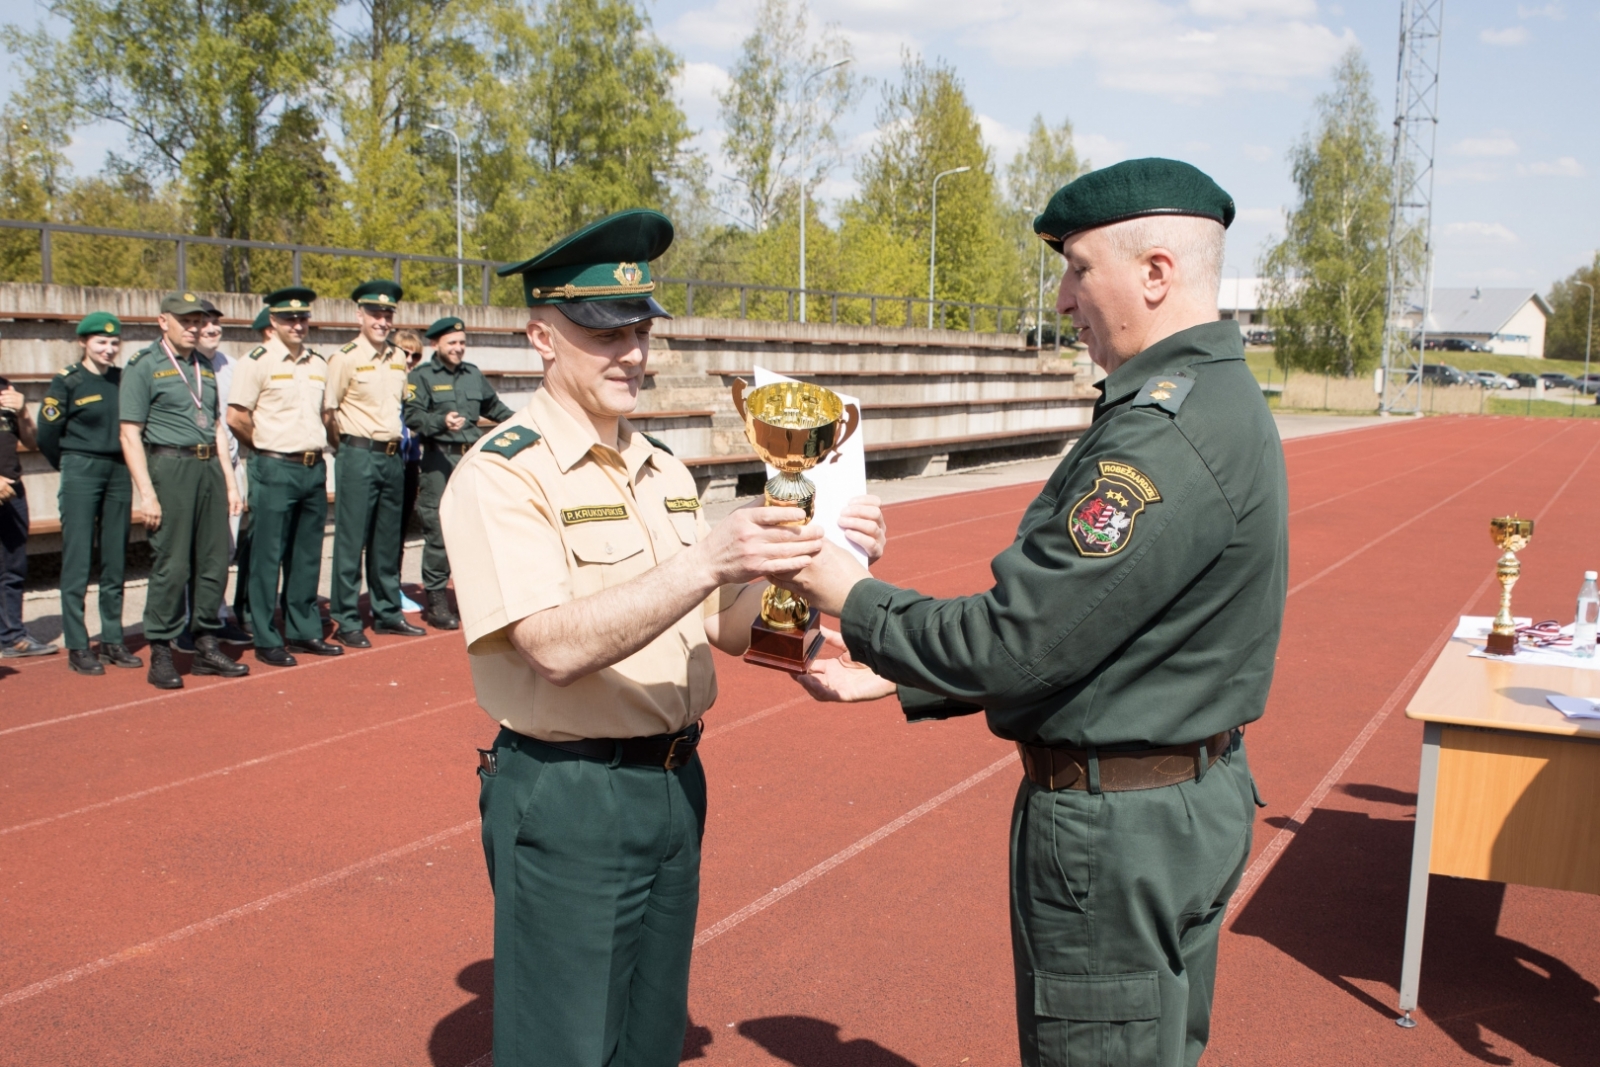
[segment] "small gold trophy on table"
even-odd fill
[[[1511,609],[1511,591],[1520,576],[1520,563],[1515,553],[1525,548],[1531,540],[1534,525],[1533,520],[1511,516],[1491,519],[1490,524],[1491,539],[1504,551],[1498,562],[1496,571],[1501,587],[1500,606],[1487,639],[1486,652],[1496,655],[1514,655],[1518,647],[1516,626]]]
[[[855,405],[846,405],[836,393],[812,383],[779,382],[749,390],[744,380],[736,380],[732,392],[734,406],[745,425],[747,436],[759,456],[780,472],[765,483],[765,504],[803,508],[808,522],[814,514],[816,487],[803,473],[823,461],[830,452],[845,442],[860,425],[860,411]],[[763,593],[760,618],[752,624],[750,646],[744,657],[746,662],[802,674],[821,646],[820,620],[801,597],[773,585]]]

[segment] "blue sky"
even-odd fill
[[[1248,275],[1294,195],[1284,156],[1306,127],[1315,95],[1326,88],[1329,68],[1347,47],[1359,46],[1369,62],[1385,122],[1392,113],[1399,1],[1330,3],[1302,0],[810,0],[813,22],[833,22],[852,43],[860,73],[880,79],[895,77],[902,47],[950,61],[962,78],[1000,165],[1011,159],[1033,115],[1074,121],[1081,152],[1098,166],[1145,154],[1181,157],[1207,170],[1233,194],[1242,212],[1229,235],[1229,271]],[[1600,2],[1515,3],[1447,0],[1434,226],[1438,285],[1532,286],[1541,290],[1590,260],[1600,243],[1600,114],[1595,107],[1595,57],[1600,54]],[[703,147],[716,163],[717,90],[755,18],[756,0],[654,0],[648,4],[657,31],[686,61],[678,92]],[[113,129],[84,130],[70,153],[80,172],[91,171],[120,137]],[[879,95],[872,90],[848,119],[844,129],[856,153],[869,144]],[[0,0],[0,21],[33,25],[41,15],[29,0]],[[825,198],[850,194],[852,161],[847,160],[821,192]],[[0,88],[9,91],[22,74],[8,66],[0,75]]]

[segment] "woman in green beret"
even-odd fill
[[[106,662],[126,669],[143,666],[123,645],[122,613],[125,562],[132,496],[131,482],[120,444],[119,405],[121,322],[110,312],[95,312],[83,318],[76,330],[81,359],[63,370],[52,381],[41,405],[37,439],[40,451],[61,472],[59,498],[62,544],[61,584],[63,635],[71,669],[78,674],[103,675]],[[85,620],[85,598],[97,543],[101,562],[99,601],[102,640],[97,651],[91,650]]]

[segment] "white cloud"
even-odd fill
[[[1559,3],[1550,3],[1540,7],[1535,7],[1519,4],[1517,8],[1518,18],[1526,19],[1543,17],[1556,21],[1564,20],[1565,15],[1564,11]]]
[[[1518,242],[1518,237],[1508,228],[1500,223],[1474,222],[1458,222],[1447,224],[1443,229],[1444,236],[1482,242],[1513,244]]]
[[[1282,208],[1245,208],[1237,210],[1236,217],[1236,223],[1243,223],[1271,225],[1277,225],[1282,222],[1284,213]]]
[[[1441,167],[1436,171],[1439,183],[1450,184],[1462,182],[1483,183],[1500,181],[1506,176],[1506,170],[1503,164],[1486,161],[1476,161],[1453,167]]]
[[[1533,163],[1525,166],[1519,165],[1516,172],[1522,176],[1549,177],[1571,177],[1580,178],[1586,176],[1587,171],[1579,161],[1570,156],[1563,156],[1553,161]]]
[[[1513,26],[1503,29],[1485,29],[1479,32],[1479,40],[1489,45],[1506,47],[1523,45],[1530,38],[1527,28],[1520,26]]]
[[[1188,6],[1196,15],[1232,20],[1244,19],[1263,15],[1299,19],[1314,17],[1316,10],[1315,0],[1190,0]]]
[[[1074,145],[1081,160],[1087,160],[1093,167],[1102,168],[1117,163],[1129,158],[1127,142],[1113,139],[1097,133],[1075,133]]]
[[[1512,138],[1501,136],[1463,139],[1452,146],[1451,150],[1454,154],[1479,157],[1513,156],[1519,154],[1519,147]]]
[[[730,79],[726,71],[716,64],[701,62],[688,62],[683,65],[676,80],[676,94],[695,135],[691,140],[690,147],[704,153],[715,169],[720,165],[722,131],[718,113],[720,106],[715,94],[729,86]]]
[[[1018,151],[1026,145],[1028,137],[1027,131],[1010,127],[998,120],[980,113],[978,119],[984,143],[990,148],[992,157],[997,165],[1002,167],[1011,161]]]
[[[1267,146],[1250,144],[1246,143],[1239,146],[1242,153],[1253,162],[1263,163],[1271,161],[1276,155],[1273,149]]]

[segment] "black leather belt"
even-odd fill
[[[677,769],[687,764],[693,756],[703,733],[702,723],[698,721],[684,730],[676,733],[623,739],[588,739],[561,742],[536,740],[539,744],[598,760],[626,765],[643,765]]]
[[[254,455],[301,465],[308,468],[315,466],[323,461],[323,454],[321,450],[311,450],[300,452],[282,453],[257,449]]]
[[[208,460],[218,455],[214,444],[208,443],[188,446],[147,445],[148,454],[156,456],[171,456],[202,460]]]
[[[348,434],[342,434],[340,438],[341,445],[358,449],[379,452],[385,455],[392,456],[399,454],[402,442],[398,439],[386,441],[381,441],[371,438]]]
[[[472,447],[472,443],[437,442],[430,439],[424,442],[426,448],[449,455],[465,455]]]

